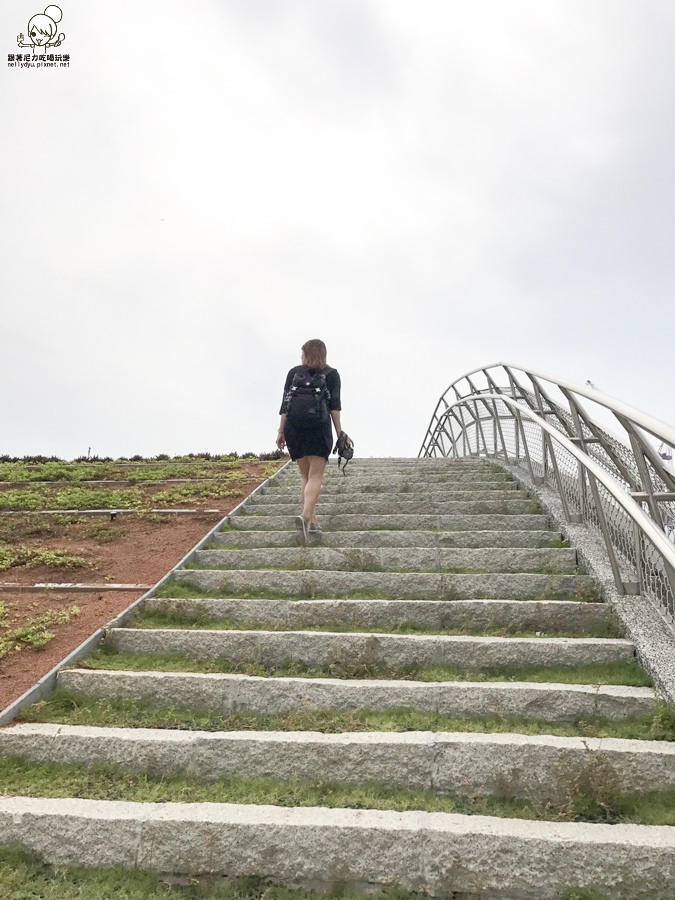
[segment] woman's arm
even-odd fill
[[[286,377],[280,410],[280,422],[276,440],[276,445],[279,450],[283,450],[286,444],[284,434],[287,416],[286,412],[287,408],[287,397],[295,372],[301,367],[295,367],[289,371]]]
[[[332,419],[335,430],[338,437],[342,431],[340,416],[340,410],[331,410],[330,414]]]
[[[283,450],[285,446],[285,441],[284,432],[286,420],[286,413],[282,413],[280,419],[280,423],[276,441],[277,448],[280,450]]]

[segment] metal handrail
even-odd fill
[[[670,622],[675,623],[675,472],[668,468],[653,443],[675,447],[675,428],[596,390],[502,362],[468,372],[451,384],[438,401],[418,456],[475,456],[505,460],[508,464],[524,467],[533,483],[546,483],[558,492],[566,521],[590,524],[602,532],[618,593],[641,593],[649,597]],[[624,439],[611,433],[591,415],[582,400],[596,404],[620,424]]]

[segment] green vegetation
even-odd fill
[[[0,463],[0,482],[21,482],[46,481],[55,482],[88,480],[102,476],[103,467],[84,467],[76,462],[53,461],[41,464],[34,468],[30,468],[21,462],[7,463]]]
[[[124,534],[124,529],[118,526],[105,521],[99,521],[93,523],[86,528],[83,533],[83,537],[102,543],[110,543],[122,538]]]
[[[342,567],[342,571],[362,572],[377,572],[389,574],[429,574],[470,575],[493,574],[496,570],[488,566],[483,568],[469,568],[456,566],[432,567],[422,568],[418,566],[413,567],[382,565],[373,558],[368,559],[368,554],[357,551],[351,554],[345,552],[345,563]],[[248,565],[233,565],[229,560],[219,564],[203,564],[194,563],[186,564],[184,568],[193,571],[233,571],[331,571],[320,564],[312,564],[312,559],[305,557],[285,564],[265,565],[254,564]],[[533,565],[529,567],[522,566],[515,572],[504,572],[499,574],[542,574],[556,576],[570,576],[585,573],[577,568],[561,568],[550,565]],[[220,550],[226,549],[217,545],[205,549]]]
[[[369,647],[361,654],[341,654],[336,650],[335,660],[324,665],[311,665],[295,660],[289,660],[278,666],[257,661],[237,663],[225,657],[206,659],[196,659],[186,655],[118,652],[108,643],[104,643],[79,664],[81,668],[133,671],[151,671],[244,674],[248,676],[359,679],[363,678],[409,680],[425,682],[452,682],[459,681],[482,682],[499,681],[577,684],[592,684],[646,686],[651,684],[648,676],[635,660],[624,662],[586,664],[581,666],[533,667],[522,668],[506,667],[476,671],[464,669],[457,666],[438,666],[425,668],[412,665],[396,668],[386,666],[377,661]]]
[[[71,797],[100,800],[121,800],[133,802],[202,802],[267,804],[279,806],[322,806],[330,808],[359,808],[471,813],[536,818],[528,805],[517,801],[501,802],[489,799],[467,800],[439,797],[430,792],[397,790],[373,784],[352,787],[319,779],[304,783],[300,780],[227,776],[206,780],[177,774],[164,775],[147,772],[140,773],[102,762],[89,764],[36,762],[14,757],[0,757],[0,780],[5,795],[33,796],[59,798]]]
[[[335,591],[318,591],[309,584],[300,586],[294,595],[267,588],[260,588],[245,590],[236,589],[236,596],[240,599],[263,599],[291,601],[318,598],[365,600],[393,600],[392,595],[373,589],[365,590],[361,589],[339,593]],[[160,587],[156,593],[156,597],[176,599],[216,599],[226,597],[228,589],[224,587],[209,589],[183,582],[169,581]],[[508,598],[513,600],[524,599],[530,601],[567,600],[579,602],[598,603],[603,602],[598,589],[593,585],[584,582],[577,587],[573,596],[564,593],[522,598]],[[450,603],[463,597],[446,597],[437,602]],[[418,599],[430,599],[421,593]],[[188,571],[198,571],[198,569],[189,569]],[[307,573],[311,580],[311,572]]]
[[[208,499],[232,496],[242,491],[228,487],[230,480],[213,480],[197,484],[188,484],[157,492],[152,495],[153,504],[162,506],[170,504],[192,502]]]
[[[232,459],[215,464],[206,462],[202,465],[159,464],[127,469],[113,464],[92,466],[75,463],[47,463],[32,469],[18,463],[0,463],[0,482],[49,482],[22,489],[11,489],[0,491],[0,510],[15,510],[133,508],[137,509],[164,503],[181,503],[228,496],[245,491],[248,483],[273,475],[283,462],[268,462],[256,469],[255,474],[250,474],[242,467],[258,460]],[[151,486],[175,478],[202,479],[190,483],[177,485],[155,493],[148,490]],[[118,489],[86,483],[101,480],[127,481],[136,487]]]
[[[206,464],[202,465],[178,464],[155,466],[148,466],[136,469],[121,469],[118,474],[130,481],[136,483],[164,481],[179,478],[216,478],[230,482],[246,481],[249,477],[241,468],[242,462],[233,460],[229,462],[212,465]]]
[[[519,733],[531,735],[548,735],[675,741],[675,710],[664,703],[658,703],[650,716],[640,720],[579,720],[574,723],[556,723],[512,717],[466,719],[408,708],[400,708],[383,711],[356,709],[339,711],[302,709],[280,714],[265,714],[242,710],[226,714],[211,710],[176,707],[161,707],[138,700],[97,698],[58,687],[49,697],[23,710],[18,717],[19,721],[114,727],[140,727],[211,731],[315,731],[323,733],[414,731],[487,733]]]
[[[540,549],[556,549],[569,548],[571,545],[569,540],[556,535],[547,540],[543,540],[540,545]]]
[[[223,597],[223,589],[206,589],[175,581],[170,581],[161,586],[157,591],[155,596],[162,598],[185,599],[193,599],[206,598],[217,599]],[[237,591],[237,598],[242,599],[278,599],[290,601],[297,599],[306,599],[300,592],[294,596],[289,596],[280,592],[267,589],[257,589],[245,591]],[[385,600],[390,598],[381,592],[372,590],[368,591],[361,590],[349,593],[348,597],[343,595],[343,599],[361,599],[365,600],[376,599]]]
[[[0,509],[15,509],[36,510],[44,508],[43,494],[37,490],[8,490],[0,492]]]
[[[143,504],[143,494],[137,489],[120,490],[79,488],[78,487],[57,491],[53,498],[55,509],[63,509],[140,508]]]
[[[268,463],[262,470],[262,475],[264,479],[270,478],[285,464],[285,460],[282,460],[277,462],[277,461]]]
[[[84,557],[72,555],[60,550],[49,550],[42,548],[30,548],[23,546],[14,548],[0,547],[0,571],[5,571],[12,568],[19,567],[29,568],[41,565],[62,568],[75,568],[87,566]]]
[[[102,480],[127,480],[133,483],[160,481],[175,478],[209,478],[214,476],[243,481],[249,477],[243,469],[244,465],[261,462],[257,456],[239,457],[235,455],[208,458],[204,457],[178,457],[171,461],[168,457],[145,462],[141,457],[137,459],[138,465],[127,466],[128,460],[90,462],[54,460],[31,464],[27,461],[0,462],[0,482],[30,482],[77,483]],[[285,460],[265,460],[265,465],[261,467],[261,474],[266,478],[278,470]]]
[[[543,631],[535,621],[529,629],[519,629],[509,625],[478,628],[423,625],[407,622],[377,626],[359,624],[356,618],[343,620],[340,624],[312,625],[273,623],[262,624],[252,620],[241,620],[209,618],[205,615],[184,614],[177,609],[165,612],[143,612],[136,614],[128,624],[135,628],[167,628],[225,630],[305,631],[347,633],[369,633],[439,635],[462,635],[533,638],[572,637],[617,638],[622,636],[618,624],[611,620],[590,629],[577,630],[565,629]]]
[[[67,610],[51,609],[19,626],[0,635],[0,659],[13,649],[20,650],[25,646],[35,649],[42,649],[55,635],[47,629],[55,625],[63,625],[68,623],[72,617],[79,615],[80,611],[76,605]],[[7,617],[4,620],[6,628]],[[4,621],[0,621],[1,628]]]
[[[85,763],[38,762],[15,756],[0,756],[0,780],[5,795],[59,798],[73,797],[96,800],[153,803],[166,802],[267,804],[288,807],[311,806],[402,811],[417,810],[468,815],[482,815],[525,819],[666,825],[675,825],[675,788],[642,796],[626,797],[617,793],[615,778],[600,754],[596,754],[587,768],[571,785],[566,798],[559,803],[515,799],[507,796],[445,796],[432,791],[398,788],[375,782],[350,785],[318,778],[307,780],[244,776],[233,774],[204,779],[176,771],[168,774],[152,771],[138,772],[105,762]],[[509,793],[507,784],[502,794]]]
[[[183,885],[174,878],[169,880],[161,874],[137,869],[65,867],[48,865],[35,856],[16,847],[0,847],[0,883],[2,887],[2,900],[131,900],[318,900],[329,896],[324,893],[288,889],[270,885],[258,878],[232,879],[224,880],[218,877],[185,877]],[[427,896],[403,891],[396,888],[382,888],[376,895],[384,900],[411,900],[416,897]],[[330,897],[356,900],[366,895],[342,889],[338,886],[330,891]]]
[[[562,900],[611,900],[608,894],[599,892],[595,889],[591,888],[587,888],[567,887],[562,894]]]
[[[119,490],[72,487],[54,490],[50,487],[45,486],[28,490],[14,490],[0,491],[0,509],[36,510],[47,509],[77,509],[138,508],[143,505],[143,496],[138,489]]]
[[[0,517],[0,544],[13,544],[27,537],[45,536],[54,534],[55,528],[61,517],[43,517],[38,514],[27,513],[23,515]]]

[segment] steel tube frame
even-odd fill
[[[618,591],[635,593],[636,586],[653,600],[675,621],[675,537],[671,526],[674,514],[675,473],[670,472],[657,452],[653,440],[675,448],[675,428],[598,391],[531,370],[502,362],[468,372],[451,384],[438,401],[418,456],[486,456],[526,465],[533,483],[548,482],[558,492],[566,521],[586,521],[598,528],[603,538]],[[580,399],[588,400],[609,411],[622,428],[624,439],[618,438],[592,418]],[[624,581],[620,559],[627,565],[636,567],[635,581]],[[525,420],[536,426],[541,439],[529,440]],[[507,442],[502,422],[508,419],[514,423]],[[576,460],[576,475],[569,473],[569,456]],[[449,448],[439,445],[439,431],[448,438]],[[547,386],[557,391],[564,400],[554,400]],[[561,472],[559,457],[562,451],[567,472]],[[616,516],[627,516],[632,525],[623,524]],[[524,387],[523,376],[533,385],[531,389]],[[599,485],[608,493],[601,496]]]

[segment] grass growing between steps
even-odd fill
[[[376,562],[359,560],[352,565],[346,563],[342,569],[325,568],[320,565],[311,565],[311,560],[303,559],[284,564],[266,565],[255,564],[244,566],[233,566],[229,561],[221,564],[187,563],[181,568],[191,571],[263,572],[305,572],[309,573],[320,572],[347,572],[351,573],[372,572],[385,574],[454,575],[499,575],[530,574],[560,576],[571,576],[587,574],[582,567],[560,567],[545,565],[522,566],[516,571],[497,571],[489,567],[475,568],[452,566],[425,568],[406,567],[402,566],[397,568],[381,565]]]
[[[162,585],[153,596],[161,598],[178,599],[219,599],[228,596],[228,592],[221,589],[206,589],[187,584],[183,584],[176,581],[171,581]],[[307,597],[286,595],[280,592],[263,589],[252,591],[235,591],[237,599],[260,599],[281,600],[308,599]],[[360,591],[349,595],[349,599],[371,599],[386,600],[391,598],[378,591]],[[329,599],[347,599],[346,597],[340,598]]]
[[[557,549],[570,548],[571,546],[570,541],[560,536],[554,536],[547,540],[543,540],[537,545],[541,549]]]
[[[319,778],[309,780],[223,775],[211,779],[199,778],[178,772],[167,774],[145,771],[139,772],[105,762],[81,763],[36,762],[16,756],[0,756],[0,782],[5,796],[20,796],[156,803],[227,803],[297,807],[314,807],[434,812],[554,821],[573,821],[659,825],[675,825],[675,788],[641,797],[623,797],[613,793],[611,781],[603,783],[586,777],[582,790],[574,785],[565,801],[555,804],[501,797],[451,797],[420,789],[408,790],[374,782],[351,785]]]
[[[161,586],[154,595],[160,598],[181,599],[219,599],[229,596],[234,596],[238,599],[282,600],[286,601],[316,599],[388,600],[392,600],[392,596],[374,589],[364,590],[355,590],[336,596],[335,592],[320,598],[313,592],[308,591],[306,595],[301,591],[294,595],[268,589],[243,590],[229,591],[221,589],[206,589],[196,586],[172,581]]]
[[[234,663],[225,657],[198,660],[186,655],[119,652],[105,642],[78,664],[79,668],[110,670],[241,674],[251,676],[356,679],[399,679],[423,682],[447,682],[466,681],[473,682],[500,681],[572,684],[651,686],[651,681],[635,660],[567,667],[501,667],[497,669],[469,670],[454,666],[438,666],[425,668],[411,665],[397,668],[388,667],[368,658],[368,653],[346,657],[322,666],[311,666],[294,659],[277,666],[255,661],[247,663]]]
[[[612,900],[606,893],[602,893],[592,888],[584,888],[566,887],[561,896],[563,900]],[[640,896],[636,894],[636,900]]]
[[[48,865],[37,856],[19,849],[0,846],[0,880],[2,900],[117,900],[312,900],[316,898],[339,897],[349,900],[356,900],[366,895],[336,887],[329,894],[296,890],[270,885],[255,877],[243,879],[223,879],[216,877],[186,877],[181,879],[139,869],[66,867]],[[387,900],[410,900],[427,895],[408,892],[395,888],[381,888],[376,895]]]
[[[421,625],[408,622],[367,627],[348,621],[342,624],[312,625],[273,623],[263,624],[250,620],[211,619],[205,616],[190,617],[178,614],[155,612],[147,612],[136,615],[126,623],[128,627],[154,629],[172,628],[194,630],[233,630],[300,631],[342,633],[367,633],[433,635],[517,637],[528,638],[540,637],[549,638],[557,637],[582,638],[623,638],[617,623],[609,621],[588,629],[578,629],[542,630],[541,626],[534,626],[529,630],[506,626],[489,626],[481,629],[453,627],[449,628]]]
[[[98,698],[58,687],[49,697],[21,711],[17,721],[108,727],[140,727],[198,731],[314,731],[322,733],[416,731],[479,733],[518,733],[532,735],[574,736],[647,740],[675,741],[675,709],[659,702],[650,716],[644,719],[601,720],[555,723],[517,718],[487,718],[465,719],[407,708],[378,711],[359,709],[338,711],[303,709],[281,714],[263,714],[242,710],[226,714],[210,710],[181,707],[159,707],[139,700]]]
[[[233,542],[223,543],[213,539],[202,550],[227,550],[244,551],[252,549],[260,550],[267,549],[292,549],[297,547],[295,540],[295,532],[287,532],[288,538],[287,543],[278,543],[271,540],[269,542],[247,547],[244,543],[237,543]],[[521,549],[570,549],[570,541],[554,535],[550,538],[543,538],[531,546],[516,544],[512,548],[499,544],[494,545],[495,550]],[[459,543],[433,544],[428,549],[490,549],[489,544],[475,546]],[[329,545],[324,542],[319,542],[314,546],[336,550],[351,549],[346,547]],[[238,531],[240,535],[248,534],[265,535],[264,531],[246,532],[236,529],[229,529],[228,533]],[[404,545],[399,547],[393,545],[385,549],[397,549],[404,553],[409,548]],[[359,549],[369,550],[376,549],[375,546],[367,546]],[[280,535],[284,532],[275,532]]]
[[[228,596],[228,592],[221,589],[206,589],[187,584],[171,581],[161,586],[154,595],[160,598],[181,599],[219,599]],[[303,596],[299,593],[293,597],[281,592],[265,589],[258,589],[251,591],[235,591],[236,599],[262,599],[291,601],[312,598]],[[373,590],[360,590],[338,597],[333,596],[327,599],[391,600],[391,597],[379,591]]]
[[[160,598],[175,599],[221,599],[225,597],[235,597],[239,599],[264,599],[288,601],[314,599],[390,600],[397,599],[430,599],[422,594],[418,597],[395,598],[388,594],[374,589],[349,591],[338,595],[337,592],[317,592],[314,588],[305,590],[301,587],[295,595],[264,588],[252,590],[232,590],[225,588],[210,589],[174,581],[169,581],[161,586],[154,595]],[[598,587],[582,585],[576,588],[574,595],[562,594],[553,594],[522,598],[529,601],[544,600],[557,600],[594,603],[603,603]],[[441,603],[451,603],[455,599],[461,600],[470,598],[462,597],[453,598],[448,597],[435,601]],[[471,599],[491,599],[476,596]],[[521,598],[504,598],[516,601]],[[571,578],[575,576],[570,573],[566,573]]]

